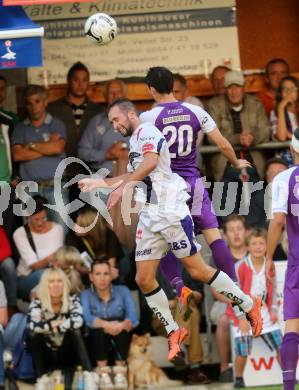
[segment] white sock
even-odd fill
[[[212,279],[209,283],[216,291],[232,300],[234,302],[245,312],[249,312],[253,305],[253,301],[251,297],[247,295],[230,279],[228,275],[223,272],[219,270],[215,274]]]
[[[172,331],[176,331],[179,327],[177,323],[173,319],[169,306],[167,297],[164,291],[159,287],[148,294],[144,294],[146,300],[150,308],[154,314],[160,321],[164,326],[166,330],[167,334],[171,333]]]

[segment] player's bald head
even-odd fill
[[[109,116],[109,112],[115,107],[118,107],[123,113],[127,114],[130,112],[134,112],[138,117],[138,111],[135,105],[128,99],[118,99],[109,105],[107,111]]]

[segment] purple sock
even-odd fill
[[[281,358],[282,364],[283,378],[284,390],[294,390],[296,381],[296,370],[298,359],[298,351],[299,335],[294,332],[289,332],[284,335],[283,340],[280,351],[281,351]]]
[[[234,260],[231,253],[230,252],[228,247],[223,239],[218,239],[214,241],[213,241],[210,246],[215,264],[217,269],[221,270],[222,271],[228,275],[234,282],[237,282],[237,279],[235,269]]]
[[[172,287],[176,289],[176,292],[179,297],[181,295],[181,291],[184,285],[181,274],[180,265],[179,261],[176,257],[172,252],[168,252],[166,256],[161,259],[160,264],[160,268],[162,272],[164,277],[169,281]]]

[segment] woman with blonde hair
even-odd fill
[[[75,295],[70,295],[70,283],[65,273],[60,268],[50,268],[43,273],[37,289],[37,298],[29,305],[29,343],[37,376],[36,389],[43,389],[51,382],[47,374],[56,369],[62,369],[69,373],[71,369],[80,363],[84,369],[85,389],[93,390],[97,389],[97,379],[96,374],[92,373],[92,368],[81,334],[81,329],[83,325],[83,315],[79,297]],[[66,381],[66,389],[71,389],[71,384]]]
[[[109,227],[103,218],[97,211],[97,210],[91,207],[87,207],[79,211],[76,221],[75,230],[69,232],[66,238],[66,244],[76,247],[81,254],[88,255],[92,262],[95,258],[107,258],[112,268],[112,275],[115,280],[118,276],[118,263],[124,255],[121,245],[116,235]]]
[[[57,250],[58,251],[54,254],[55,260],[55,265],[63,270],[67,276],[69,280],[70,284],[70,294],[79,294],[84,288],[81,277],[80,273],[84,274],[88,274],[88,269],[83,265],[80,253],[75,247],[71,246],[64,246]]]

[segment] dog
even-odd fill
[[[152,345],[149,332],[147,334],[140,336],[133,334],[128,356],[128,381],[129,389],[132,390],[135,388],[158,388],[172,386],[178,386],[182,385],[182,381],[173,380],[169,379],[162,369],[158,368],[153,360],[152,353]]]

